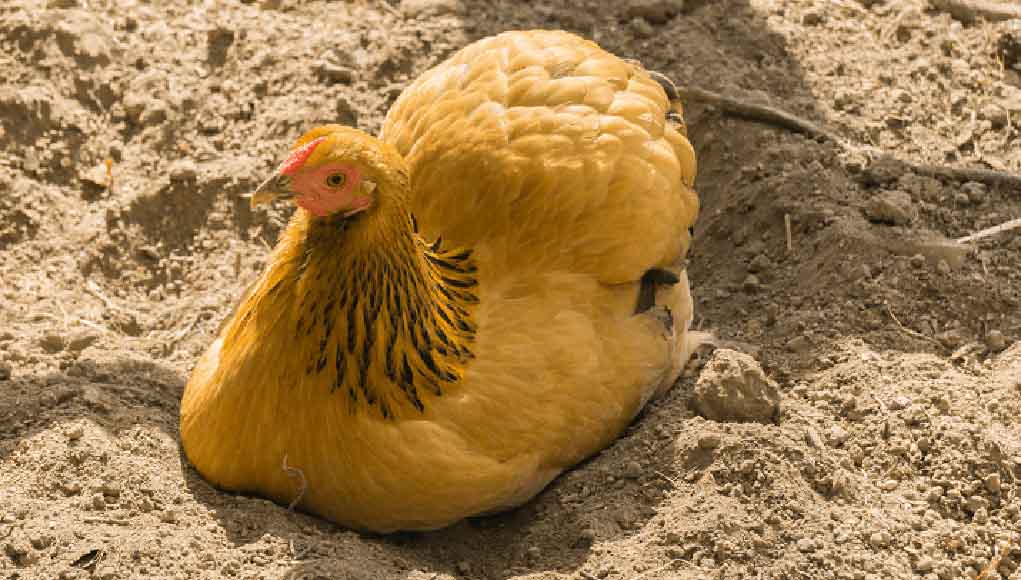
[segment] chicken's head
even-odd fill
[[[264,181],[251,196],[251,203],[253,207],[279,199],[290,199],[318,218],[334,217],[349,218],[392,200],[386,197],[402,196],[407,183],[407,172],[402,158],[393,147],[359,130],[338,125],[326,125],[310,131],[297,140],[290,154],[273,175]]]

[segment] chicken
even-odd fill
[[[676,103],[669,100],[663,84],[636,63],[617,58],[585,39],[560,31],[507,32],[472,43],[413,82],[392,106],[379,139],[341,125],[320,126],[301,137],[284,163],[253,195],[253,205],[286,198],[299,206],[273,252],[266,269],[241,300],[191,374],[181,404],[181,438],[189,461],[218,488],[264,496],[355,529],[380,532],[437,529],[469,516],[507,509],[531,499],[559,474],[612,442],[651,398],[674,383],[700,336],[688,330],[693,309],[684,264],[699,203],[692,188],[697,165]]]

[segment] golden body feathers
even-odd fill
[[[390,110],[380,141],[349,129],[327,126],[303,138],[328,135],[326,151],[356,150],[381,187],[377,208],[353,219],[317,218],[300,209],[287,227],[266,271],[243,300],[192,373],[182,403],[182,441],[189,459],[206,478],[222,488],[267,496],[285,505],[298,496],[298,487],[282,463],[301,470],[308,484],[299,507],[347,526],[381,532],[442,527],[467,516],[508,508],[530,499],[556,475],[610,443],[655,393],[673,383],[690,352],[691,301],[682,265],[699,204],[692,190],[696,160],[679,124],[666,120],[671,107],[662,88],[640,67],[610,55],[592,43],[561,31],[508,32],[470,45],[412,83]],[[634,310],[643,274],[651,268],[673,269],[681,282],[658,290],[655,304],[669,309],[674,324]]]

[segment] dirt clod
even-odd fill
[[[737,420],[768,421],[773,419],[779,411],[780,397],[776,385],[766,377],[757,361],[749,355],[728,349],[717,349],[703,369],[694,390],[694,398],[695,406],[703,416],[717,421]]]

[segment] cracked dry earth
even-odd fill
[[[9,1],[0,3],[0,552],[3,578],[250,578],[623,580],[708,579],[1021,579],[1021,235],[1011,230],[960,247],[949,241],[1021,217],[1021,190],[918,175],[908,163],[1021,171],[1021,22],[960,21],[922,0],[658,0],[509,2],[472,0],[192,2]],[[698,322],[726,345],[648,409],[615,445],[557,480],[534,501],[510,513],[475,519],[438,532],[377,537],[354,533],[261,500],[218,493],[183,461],[177,437],[178,402],[187,373],[244,286],[259,272],[289,210],[252,213],[239,195],[252,189],[292,139],[314,124],[336,120],[376,132],[389,105],[412,78],[474,39],[510,28],[567,28],[690,86],[782,108],[836,133],[857,147],[842,149],[691,102],[686,106],[692,141],[700,157],[703,210],[690,267]],[[726,418],[746,400],[778,398],[780,410],[741,421]]]

